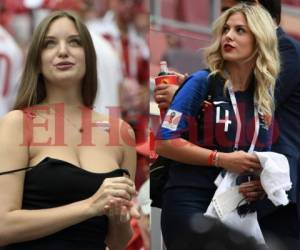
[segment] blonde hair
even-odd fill
[[[44,100],[47,95],[43,77],[41,73],[41,54],[45,37],[49,28],[53,21],[63,17],[69,18],[74,24],[79,34],[85,54],[86,61],[86,72],[81,85],[81,92],[83,103],[86,107],[92,108],[96,97],[97,89],[97,79],[96,58],[96,54],[91,36],[87,28],[79,18],[74,13],[63,11],[57,11],[52,13],[44,19],[42,21],[35,30],[27,55],[25,65],[21,79],[21,82],[13,109],[23,109],[38,104]]]
[[[205,50],[208,67],[210,68],[211,74],[215,74],[219,73],[222,77],[226,79],[225,88],[227,88],[229,80],[225,72],[225,62],[221,53],[221,39],[224,25],[230,16],[236,13],[242,13],[244,16],[250,29],[256,40],[256,60],[254,66],[254,76],[256,81],[255,92],[256,103],[260,112],[267,116],[272,116],[274,109],[274,91],[276,79],[280,70],[280,62],[278,48],[278,43],[276,33],[276,28],[274,22],[268,12],[257,4],[250,5],[246,4],[238,4],[224,12],[215,22],[213,26],[213,43]]]

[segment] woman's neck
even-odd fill
[[[72,87],[68,89],[63,89],[60,87],[51,85],[46,85],[46,89],[47,95],[43,103],[48,104],[57,104],[62,103],[66,106],[71,106],[69,107],[75,106],[79,107],[83,106],[83,102],[80,89],[75,86]]]
[[[226,68],[226,69],[230,76],[230,78],[232,85],[234,91],[243,91],[247,90],[251,82],[253,73],[253,67],[251,67],[248,65],[237,66],[237,65],[232,66],[228,65]]]

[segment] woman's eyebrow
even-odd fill
[[[231,25],[227,23],[223,25],[225,26],[223,27],[237,27],[242,28],[246,28],[249,26],[242,24],[237,24]]]
[[[76,34],[68,36],[68,38],[80,38],[80,35],[79,34]]]
[[[73,35],[69,35],[68,38],[80,38],[80,35],[78,34],[71,34]],[[57,37],[55,36],[48,35],[44,38],[47,39],[57,39]]]
[[[46,35],[45,40],[48,39],[56,39],[56,37],[54,36],[47,36]]]

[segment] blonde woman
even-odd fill
[[[96,55],[90,35],[84,24],[72,13],[60,11],[53,13],[42,21],[34,33],[28,53],[21,83],[14,110],[6,115],[0,122],[0,246],[4,249],[83,250],[105,250],[107,245],[111,250],[124,249],[132,234],[129,215],[138,217],[138,213],[133,210],[131,200],[136,191],[133,180],[135,176],[136,154],[133,146],[134,138],[130,127],[116,118],[111,119],[109,125],[110,131],[97,127],[109,119],[92,110],[97,88]],[[121,126],[126,133],[126,137],[119,132]]]
[[[271,146],[272,126],[271,122],[274,107],[273,96],[275,80],[279,72],[280,63],[274,24],[269,14],[262,8],[256,5],[240,4],[226,11],[215,22],[213,28],[213,41],[206,51],[210,73],[203,70],[197,72],[190,76],[173,100],[158,134],[157,149],[158,154],[176,161],[170,168],[168,181],[164,190],[161,221],[163,236],[168,250],[200,249],[197,235],[204,229],[199,225],[195,224],[197,215],[204,213],[213,196],[216,188],[213,182],[222,169],[241,174],[253,173],[261,169],[259,161],[252,151],[269,151]],[[259,181],[253,180],[248,188],[241,190],[249,201],[257,199],[263,194]],[[211,102],[204,102],[206,113],[201,113],[201,106],[207,97],[209,91],[212,97]],[[167,119],[172,112],[176,113],[172,123]],[[196,118],[199,114],[205,116],[202,120]],[[195,125],[195,120],[202,123]],[[215,87],[210,89],[213,82]]]

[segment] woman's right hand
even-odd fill
[[[160,109],[168,109],[172,101],[173,97],[175,93],[179,87],[176,85],[163,83],[156,86],[154,92],[154,98]]]
[[[243,151],[235,151],[230,153],[226,153],[218,152],[218,158],[219,156],[218,162],[218,166],[223,168],[226,170],[240,174],[246,172],[257,172],[261,170],[261,166],[259,160],[255,154],[248,153]]]
[[[89,198],[90,204],[89,208],[92,215],[95,216],[107,215],[108,209],[107,211],[107,206],[110,206],[111,202],[115,200],[116,201],[123,206],[130,208],[132,205],[131,199],[136,193],[135,186],[132,180],[125,176],[123,177],[106,178],[100,187],[97,191],[93,196]]]

